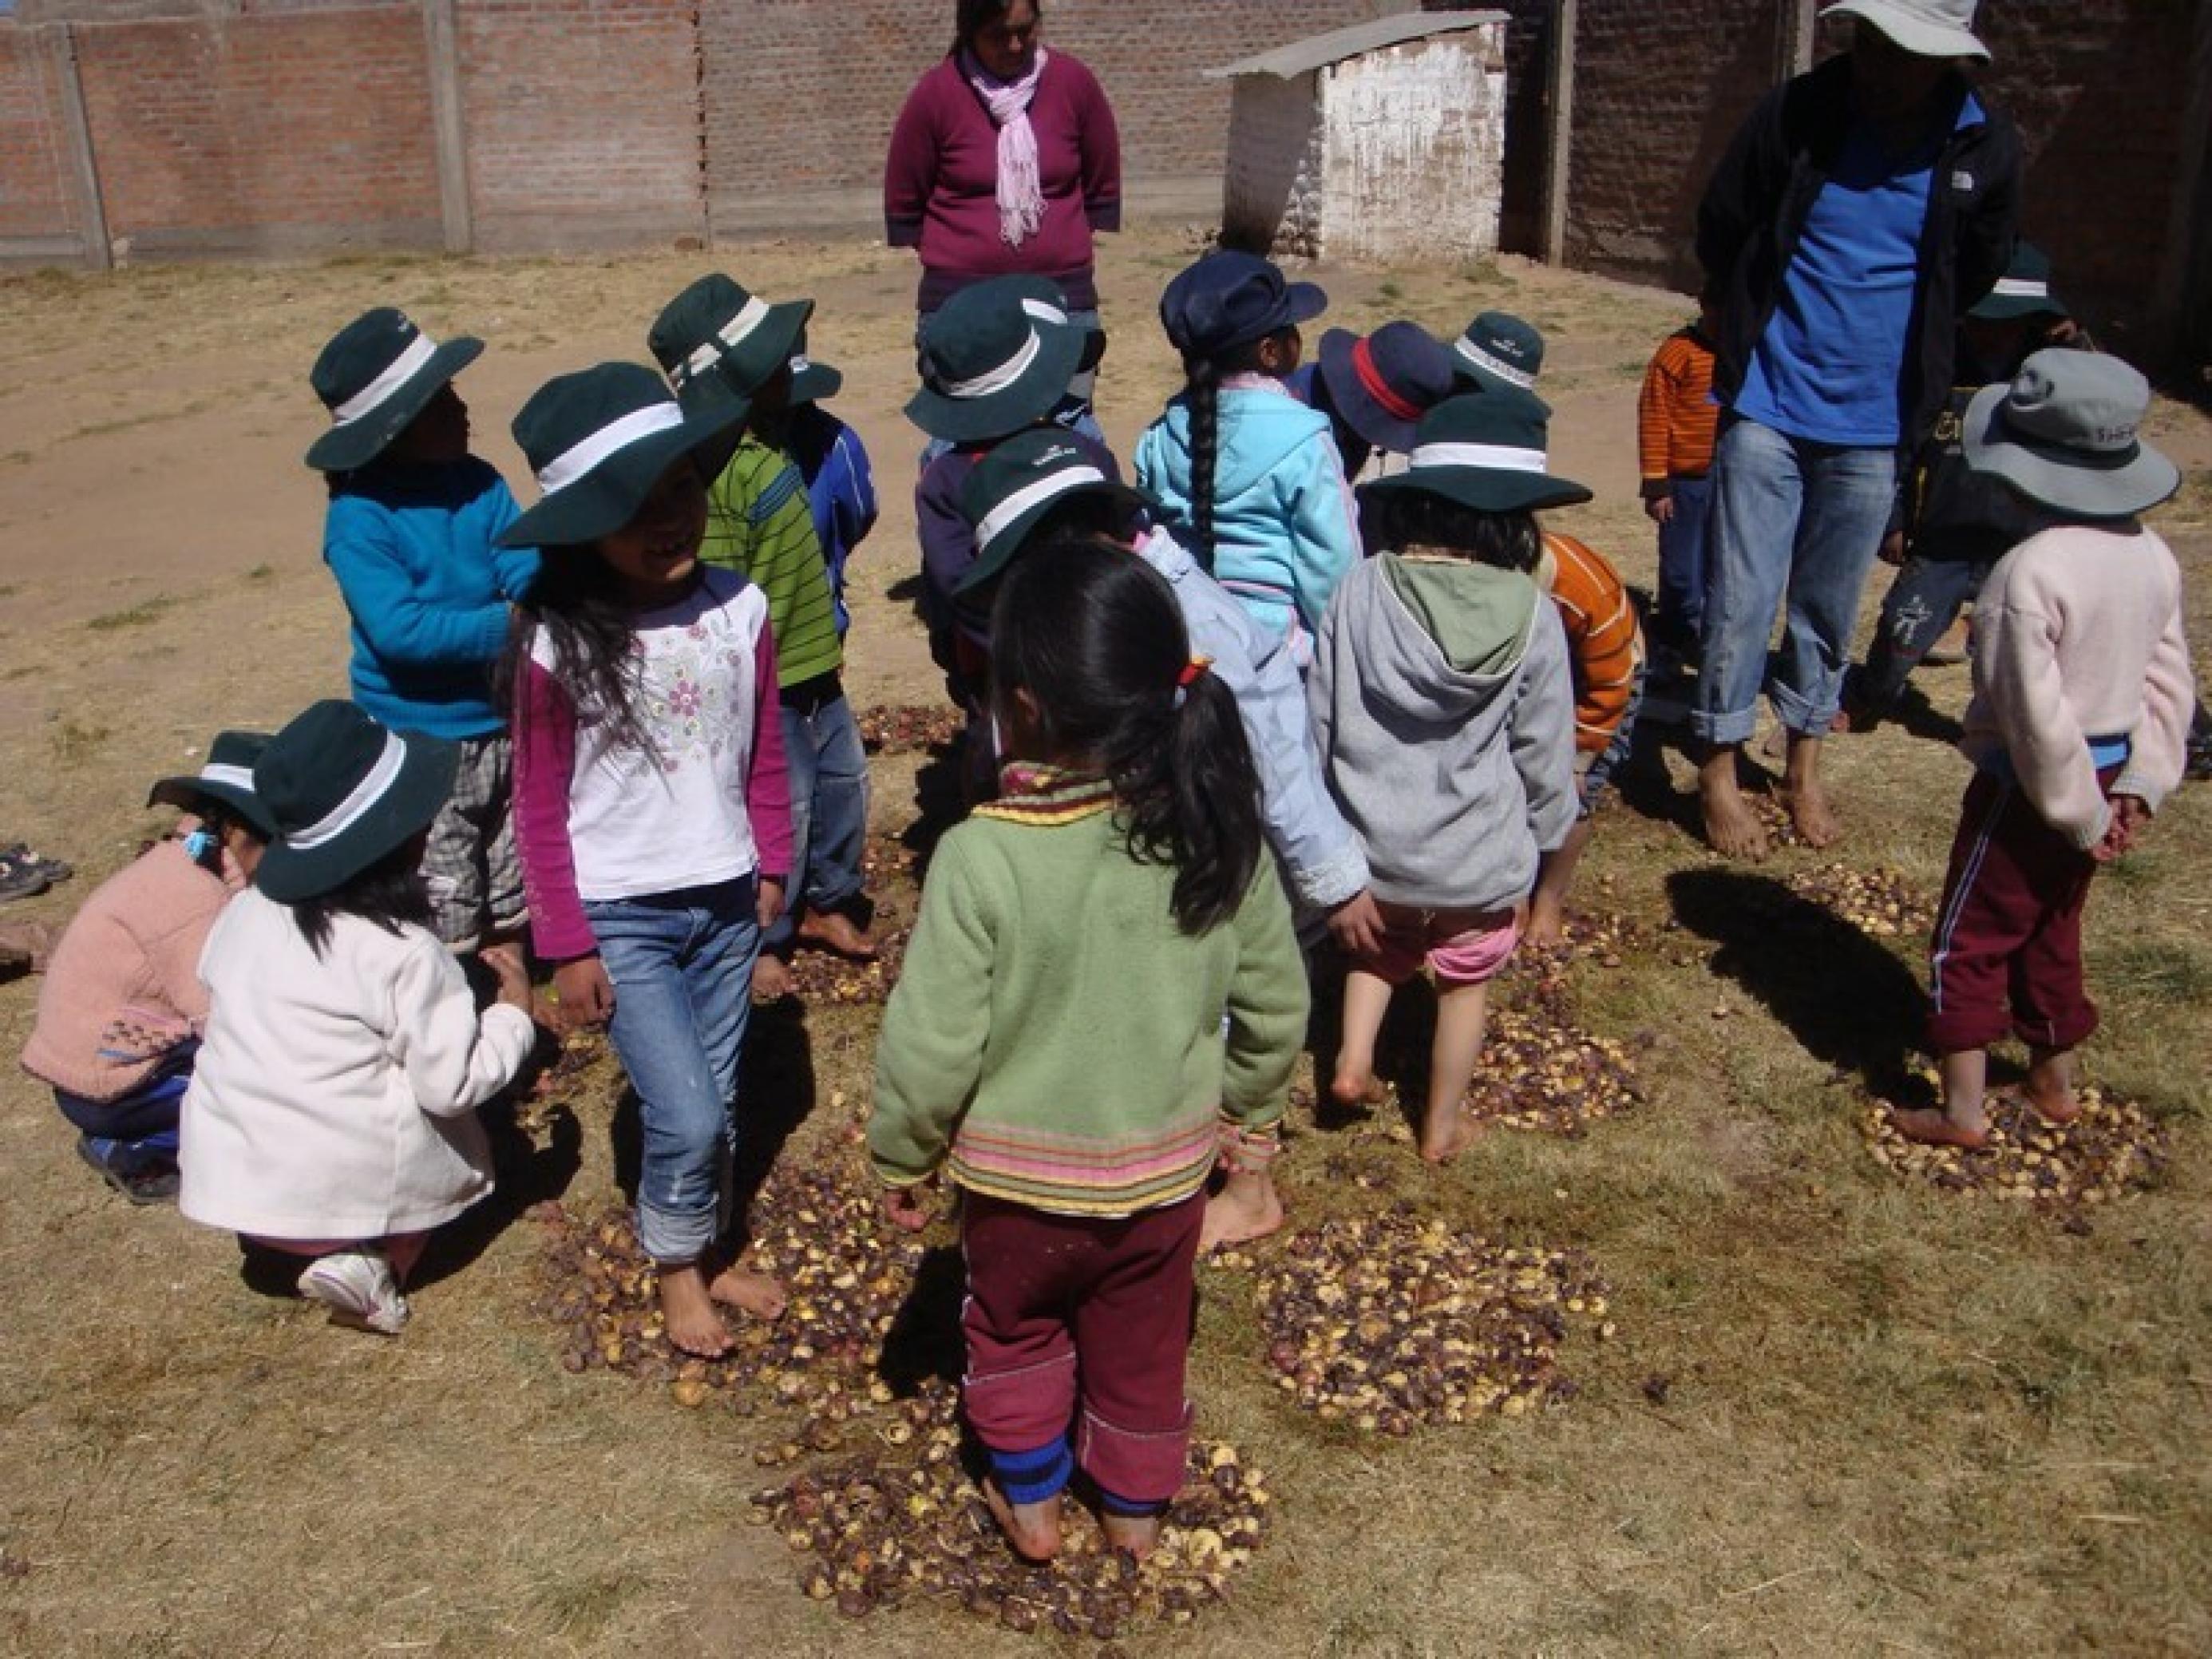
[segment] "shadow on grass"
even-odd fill
[[[1807,1052],[1860,1080],[1869,1091],[1883,1098],[1899,1099],[1916,1092],[1909,1065],[1925,1020],[1925,997],[1915,975],[1889,949],[1771,878],[1729,869],[1700,868],[1674,872],[1667,883],[1672,909],[1682,927],[1718,945],[1711,971],[1734,981],[1787,1027]]]

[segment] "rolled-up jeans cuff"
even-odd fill
[[[1693,708],[1690,718],[1692,736],[1704,743],[1718,745],[1736,745],[1747,743],[1756,732],[1757,712],[1755,704],[1739,710],[1714,712]]]
[[[719,1232],[719,1206],[710,1205],[702,1210],[681,1212],[664,1210],[641,1200],[636,1207],[639,1244],[647,1257],[658,1264],[681,1266],[692,1264],[706,1253]]]
[[[1778,684],[1768,687],[1769,702],[1778,720],[1788,732],[1795,735],[1820,738],[1827,736],[1840,708],[1840,681],[1838,678],[1838,694],[1825,698],[1825,708],[1791,689]]]

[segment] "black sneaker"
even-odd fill
[[[129,1169],[118,1167],[101,1157],[88,1138],[80,1138],[76,1146],[80,1158],[116,1192],[134,1205],[147,1206],[175,1201],[180,1182],[179,1171],[173,1163],[155,1163]]]

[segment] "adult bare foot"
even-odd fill
[[[809,911],[796,926],[797,937],[808,944],[851,959],[865,961],[875,960],[878,951],[877,943],[848,916],[839,912]]]
[[[1100,1516],[1101,1528],[1110,1547],[1140,1561],[1152,1553],[1158,1543],[1163,1523],[1161,1515],[1125,1516],[1106,1513]]]
[[[1419,1154],[1425,1162],[1442,1166],[1453,1161],[1472,1144],[1476,1134],[1475,1124],[1456,1104],[1443,1114],[1431,1113],[1422,1125],[1418,1142]]]
[[[732,1264],[717,1273],[708,1286],[708,1294],[715,1302],[763,1321],[773,1321],[781,1316],[787,1304],[787,1292],[777,1279],[758,1272]]]
[[[1766,858],[1770,848],[1766,833],[1745,799],[1736,776],[1737,752],[1734,747],[1716,748],[1699,769],[1699,793],[1703,826],[1708,844],[1724,857],[1757,862]]]
[[[1266,1172],[1232,1172],[1222,1190],[1207,1200],[1198,1250],[1201,1255],[1219,1246],[1250,1242],[1279,1231],[1285,1218],[1280,1200]]]
[[[1061,1543],[1061,1496],[1058,1493],[1039,1502],[1019,1504],[1011,1503],[993,1477],[986,1476],[981,1485],[986,1504],[1018,1557],[1033,1563],[1048,1562],[1057,1555]]]
[[[750,986],[750,999],[757,1005],[773,1004],[792,995],[793,986],[789,965],[784,957],[764,950],[757,956]]]
[[[659,1294],[665,1326],[671,1345],[686,1354],[709,1360],[728,1354],[734,1343],[709,1295],[706,1280],[696,1263],[677,1267],[663,1267],[659,1271]]]
[[[1786,781],[1777,791],[1788,811],[1793,828],[1807,846],[1817,849],[1832,846],[1842,835],[1842,824],[1834,811],[1824,787],[1816,778],[1795,784]]]
[[[1909,1110],[1893,1109],[1888,1114],[1891,1123],[1904,1138],[1923,1144],[1951,1146],[1975,1151],[1987,1143],[1986,1127],[1958,1123],[1937,1108]]]

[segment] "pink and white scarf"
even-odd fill
[[[1027,113],[1048,58],[1045,48],[1038,47],[1030,70],[1018,81],[1002,81],[988,72],[970,52],[961,53],[961,68],[970,86],[985,103],[998,131],[996,195],[1002,240],[1015,248],[1040,228],[1044,205],[1036,137]]]

